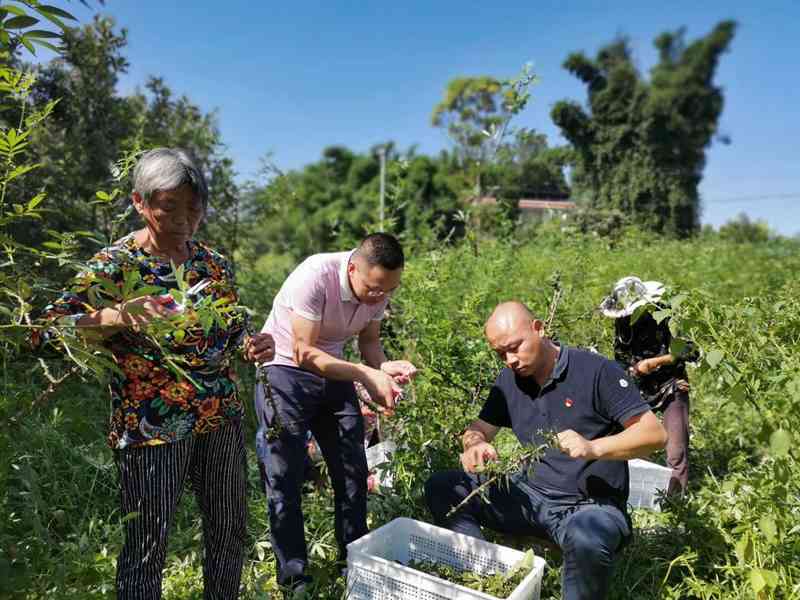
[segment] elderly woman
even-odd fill
[[[237,598],[246,543],[246,457],[242,428],[243,407],[236,388],[231,360],[242,344],[246,359],[259,362],[272,359],[275,345],[268,333],[245,338],[245,314],[237,309],[205,328],[197,324],[181,328],[162,327],[159,339],[146,334],[149,327],[179,314],[184,307],[170,299],[169,291],[201,283],[194,301],[210,296],[221,306],[239,303],[229,263],[219,254],[193,238],[206,212],[208,191],[202,174],[185,150],[159,147],[144,154],[134,169],[132,202],[145,224],[100,252],[89,261],[89,270],[79,275],[73,288],[45,310],[49,319],[72,322],[77,328],[93,328],[109,349],[120,371],[113,373],[110,388],[113,405],[108,443],[115,451],[121,491],[121,515],[133,515],[125,524],[125,541],[117,566],[118,599],[160,599],[168,533],[185,483],[192,485],[203,520],[205,598]],[[136,281],[132,294],[129,286],[125,297],[135,296],[135,289],[150,286],[151,294],[125,301],[122,292],[124,281]],[[185,280],[181,287],[176,274]]]

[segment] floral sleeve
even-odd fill
[[[86,269],[74,277],[69,286],[59,297],[44,308],[38,320],[45,328],[34,330],[30,340],[35,349],[51,341],[54,336],[46,327],[52,325],[67,327],[74,327],[78,320],[85,315],[120,301],[119,290],[123,279],[122,270],[114,260],[111,254],[102,250],[86,264]]]

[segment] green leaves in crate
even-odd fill
[[[528,550],[523,558],[505,573],[497,573],[489,575],[468,571],[462,571],[452,566],[442,563],[424,560],[420,561],[410,561],[406,566],[455,584],[499,598],[508,598],[532,570],[535,556],[532,550]]]

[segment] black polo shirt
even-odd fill
[[[479,416],[481,420],[499,427],[511,427],[522,445],[543,444],[542,431],[559,432],[572,429],[590,441],[623,431],[623,423],[633,417],[647,412],[650,408],[642,399],[636,386],[616,363],[600,355],[562,345],[557,362],[550,379],[540,388],[533,378],[519,377],[509,367],[501,371]],[[556,448],[550,448],[529,476],[529,484],[540,491],[580,497],[609,498],[624,506],[627,502],[629,484],[627,461],[573,459]]]

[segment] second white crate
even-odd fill
[[[640,459],[633,459],[628,461],[630,477],[630,488],[628,505],[633,508],[644,508],[660,512],[658,497],[659,492],[665,492],[668,488],[672,470],[652,462]]]
[[[487,575],[500,572],[505,573],[524,557],[523,552],[453,532],[443,528],[407,518],[398,518],[348,545],[348,569],[347,600],[497,600],[493,596],[467,588],[405,566],[412,560],[437,562],[449,565],[461,571],[469,571]],[[537,555],[533,568],[507,600],[539,600],[545,561]]]

